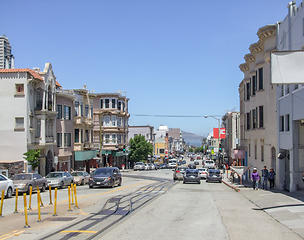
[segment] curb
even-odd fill
[[[231,188],[237,192],[240,192],[240,189],[234,186],[233,186],[225,181],[223,179],[222,181],[223,183],[227,185],[227,186]]]

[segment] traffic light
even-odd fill
[[[219,144],[219,151],[221,152],[222,151],[221,144]]]
[[[126,148],[125,150],[125,146],[123,146],[123,152],[125,152]]]

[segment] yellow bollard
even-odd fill
[[[40,202],[40,206],[43,207],[44,207],[41,196],[39,193]],[[36,186],[37,188],[37,193],[38,195],[39,188],[40,187]]]
[[[1,199],[0,213],[0,217],[4,217],[2,215],[3,206],[4,196],[4,190],[2,190]]]
[[[51,186],[49,184],[49,193],[50,201],[49,205],[53,205],[52,201],[51,190]]]
[[[30,226],[28,224],[27,208],[27,206],[26,193],[23,194],[24,202],[24,206],[25,220],[25,224],[24,228],[29,228]]]
[[[30,190],[29,201],[29,206],[28,210],[32,210],[31,206],[32,198],[32,186],[30,186]]]
[[[37,198],[38,212],[38,218],[37,222],[42,222],[41,217],[40,201],[41,199],[40,192],[38,189],[37,194]]]
[[[70,204],[74,205],[74,197],[73,192],[74,186],[73,188],[73,183],[71,183],[71,189],[72,203]]]
[[[18,188],[16,188],[16,192],[15,197],[16,195],[15,200],[15,209],[14,213],[18,213],[17,207],[18,205]]]
[[[76,185],[77,184],[74,184],[74,188],[75,200],[75,207],[79,208],[78,205],[77,198]]]
[[[68,197],[69,207],[68,211],[72,211],[71,207],[71,203],[70,190],[70,186],[68,186]]]
[[[54,212],[53,216],[58,216],[56,212],[57,202],[57,188],[55,188],[55,192],[54,203]]]

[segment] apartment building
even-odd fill
[[[146,140],[152,144],[154,144],[154,136],[155,138],[154,131],[154,127],[152,126],[146,125],[148,126],[129,126],[128,129],[129,130],[128,135],[128,141],[132,138],[133,138],[138,135],[140,135],[144,136]]]
[[[295,191],[299,189],[304,189],[304,106],[303,102],[304,96],[304,83],[299,84],[294,82],[294,84],[281,84],[275,85],[277,92],[277,145],[277,154],[279,154],[277,169],[278,182],[277,187],[291,191]],[[288,2],[288,13],[284,20],[277,23],[277,43],[276,47],[277,51],[288,51],[284,53],[291,53],[295,51],[304,51],[304,9],[304,3],[302,2],[297,6],[295,1]],[[292,81],[293,83],[293,79],[288,79]]]
[[[38,169],[39,173],[43,176],[50,172],[54,164],[54,147],[56,143],[55,136],[56,131],[55,124],[57,112],[56,111],[56,88],[61,87],[57,81],[50,63],[46,63],[43,72],[38,67],[34,70],[28,68],[18,69],[0,69],[0,109],[2,113],[0,116],[0,131],[1,135],[0,144],[0,167],[7,169],[10,176],[23,171],[28,171],[27,161],[23,160],[24,153],[31,149],[41,149],[40,165]]]
[[[2,35],[4,36],[0,36],[0,69],[7,69],[14,68],[14,58],[12,54],[11,53],[11,46],[10,46],[8,38],[7,39],[6,35]]]
[[[247,151],[248,165],[256,167],[260,173],[264,165],[265,166],[276,169],[277,137],[276,112],[276,88],[270,84],[270,55],[271,51],[275,50],[276,44],[276,25],[268,25],[259,29],[257,33],[259,41],[250,45],[249,49],[251,53],[244,55],[245,62],[239,66],[241,71],[244,73],[244,77],[239,86],[240,108],[240,137],[241,139],[239,148]]]
[[[90,169],[98,167],[96,160],[97,160],[97,152],[93,144],[93,127],[94,129],[93,120],[93,99],[97,96],[86,89],[87,88],[85,84],[82,89],[73,89],[73,94],[75,98],[74,103],[74,150],[74,154],[75,164],[74,168],[77,170],[85,170],[90,173]]]
[[[121,167],[124,163],[125,167],[129,165],[127,159],[128,153],[126,149],[128,144],[128,123],[130,115],[128,112],[128,104],[129,98],[128,98],[120,92],[114,93],[97,93],[93,101],[94,123],[94,136],[93,140],[95,148],[100,150],[101,154],[99,153],[101,166],[112,166]]]

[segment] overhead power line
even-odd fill
[[[158,115],[142,114],[131,114],[131,116],[147,117],[166,117],[171,118],[169,117],[174,118],[203,118],[206,116],[202,115]],[[218,117],[221,115],[213,115],[212,116]]]

